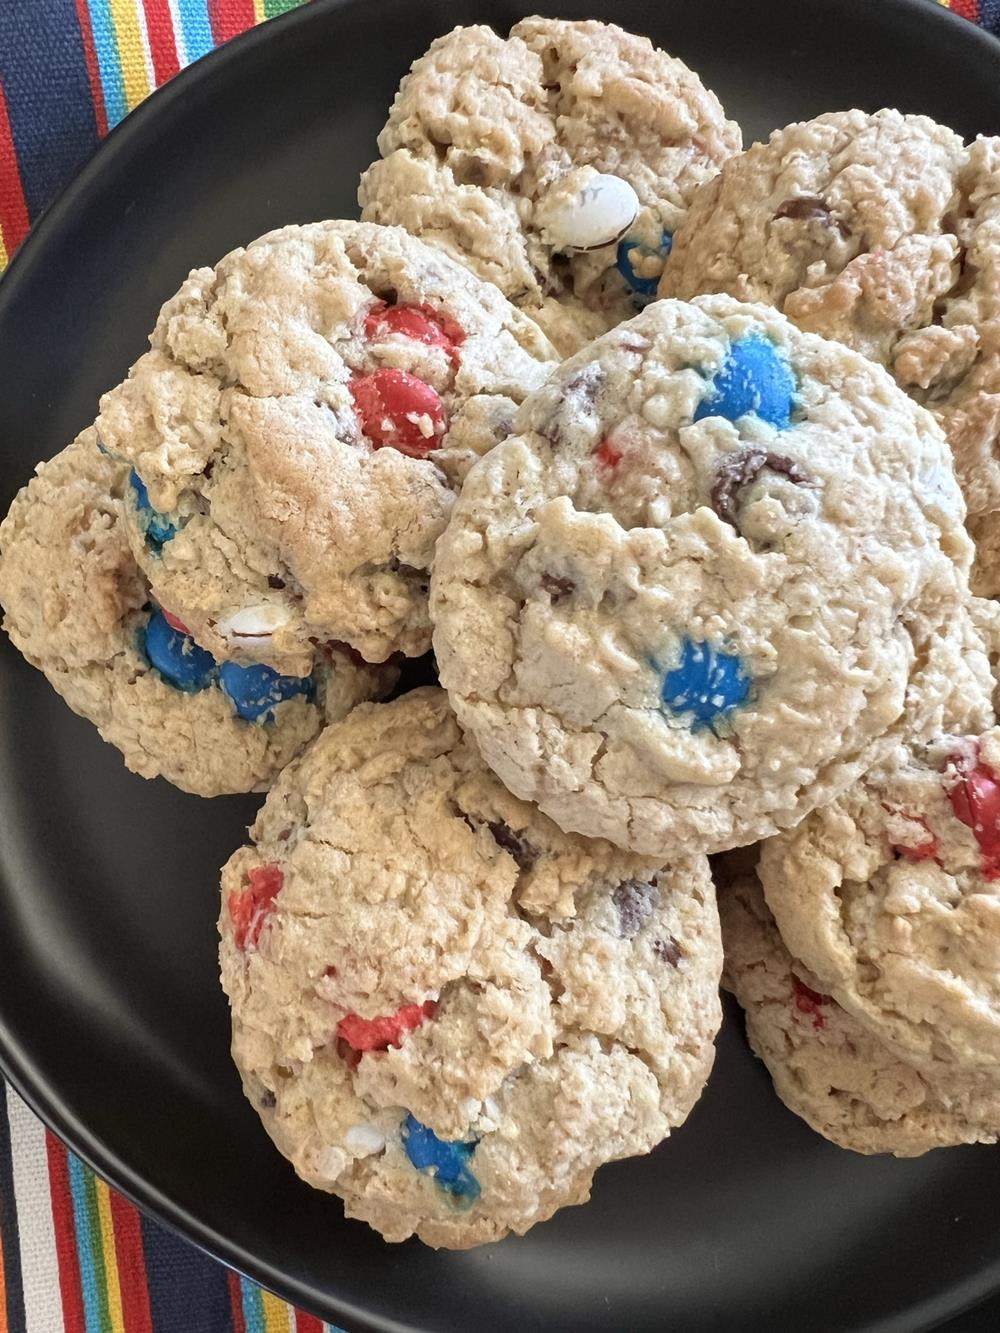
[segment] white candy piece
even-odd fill
[[[635,190],[627,181],[610,174],[592,173],[581,187],[562,197],[555,198],[540,210],[544,238],[557,250],[587,251],[613,243],[625,234],[638,216],[640,205]]]
[[[369,1124],[357,1124],[349,1128],[344,1135],[344,1145],[351,1154],[358,1157],[371,1155],[381,1151],[385,1146],[386,1141],[385,1136],[376,1126]]]
[[[218,631],[224,638],[248,638],[261,639],[270,638],[274,631],[280,628],[288,622],[289,614],[284,608],[273,604],[263,604],[242,609],[217,624]]]

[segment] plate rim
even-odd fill
[[[129,1201],[179,1238],[293,1305],[329,1322],[329,1312],[347,1322],[351,1333],[403,1333],[404,1326],[391,1319],[372,1320],[371,1315],[337,1293],[319,1293],[307,1278],[300,1278],[249,1252],[241,1243],[211,1225],[123,1161],[113,1146],[95,1134],[65,1103],[63,1095],[35,1070],[32,1055],[10,1033],[0,1004],[0,1075],[35,1115],[89,1168]],[[33,265],[43,262],[48,234],[96,190],[110,161],[144,135],[147,123],[194,88],[205,84],[225,62],[239,61],[274,39],[275,33],[324,22],[327,15],[355,4],[359,0],[307,0],[298,7],[244,31],[192,63],[154,91],[112,128],[86,161],[39,214],[0,278],[0,330],[22,282],[29,281]],[[972,59],[995,61],[1000,79],[1000,38],[935,0],[875,0],[883,14],[896,16],[897,22],[937,25],[950,43],[958,40],[967,46]],[[948,1323],[1000,1296],[1000,1280],[984,1285],[946,1316]],[[822,0],[849,13],[866,9],[874,0]],[[539,0],[538,10],[547,8],[544,0]],[[323,1308],[313,1303],[321,1296]]]

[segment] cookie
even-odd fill
[[[393,1242],[415,1234],[430,1245],[459,1249],[524,1231],[565,1205],[586,1201],[598,1165],[649,1150],[685,1119],[709,1074],[720,1013],[717,989],[722,959],[714,894],[705,859],[688,855],[667,866],[568,835],[505,790],[463,738],[442,691],[422,688],[388,705],[363,706],[321,736],[274,786],[251,832],[253,845],[236,852],[222,874],[221,969],[233,1016],[233,1051],[246,1092],[275,1143],[307,1183],[343,1197],[348,1215],[362,1218]]]
[[[740,131],[694,73],[681,62],[615,25],[533,17],[516,24],[506,39],[484,26],[458,28],[435,41],[404,78],[378,142],[382,157],[363,175],[359,195],[366,220],[398,224],[462,261],[540,323],[564,356],[653,300],[664,259],[694,193],[741,144]]]
[[[865,1154],[889,1153],[908,1158],[941,1146],[995,1142],[1000,1128],[1000,1095],[995,1084],[954,1074],[936,1082],[894,1054],[865,1027],[820,990],[818,981],[787,952],[757,882],[745,877],[719,895],[726,958],[723,982],[745,1009],[747,1035],[752,1049],[765,1062],[781,1101],[821,1135],[841,1147]]]
[[[1000,730],[990,722],[983,732],[942,734],[927,743],[902,743],[831,805],[813,812],[796,829],[763,843],[759,871],[770,908],[789,947],[818,979],[821,987],[903,1059],[944,1075],[956,1069],[1000,1072]]]
[[[441,681],[487,762],[519,797],[537,802],[561,827],[651,855],[724,850],[795,823],[874,762],[881,737],[908,711],[907,725],[918,730],[937,718],[965,646],[960,618],[971,552],[946,443],[932,418],[897,389],[885,372],[844,347],[800,332],[773,309],[713,297],[656,304],[568,360],[519,412],[515,433],[471,470],[436,555],[430,598]]]
[[[129,468],[100,452],[95,429],[90,428],[51,462],[41,464],[35,478],[18,494],[0,528],[0,601],[5,609],[4,628],[27,660],[41,671],[74,711],[93,722],[104,739],[119,748],[129,769],[147,778],[162,776],[185,791],[206,796],[263,789],[328,721],[344,716],[356,702],[386,693],[397,675],[392,667],[369,667],[339,648],[324,654],[322,664],[306,679],[283,677],[267,668],[216,662],[183,632],[176,619],[153,603],[147,583],[132,554],[121,517],[121,497],[128,487]]]
[[[158,600],[179,615],[200,645],[218,658],[267,665],[286,675],[309,675],[320,645],[346,642],[370,662],[425,652],[429,644],[426,575],[436,539],[445,524],[463,468],[508,430],[516,402],[545,379],[553,350],[535,326],[488,286],[437,251],[397,230],[348,222],[324,222],[278,230],[191,276],[161,311],[150,345],[125,382],[104,397],[97,425],[104,447],[134,469],[124,507],[133,550]]]
[[[975,552],[972,570],[970,574],[970,585],[973,592],[983,598],[1000,598],[1000,510],[970,516],[967,522],[968,531],[974,542]]]
[[[870,115],[854,109],[791,125],[723,165],[720,175],[700,190],[676,236],[660,287],[660,295],[685,298],[709,291],[774,304],[802,329],[840,340],[889,368],[901,386],[938,416],[951,444],[971,515],[1000,510],[1000,138],[983,138],[966,147],[952,131],[924,117],[886,110]]]

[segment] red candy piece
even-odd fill
[[[956,817],[972,831],[982,853],[982,871],[985,878],[991,880],[1000,878],[1000,781],[990,768],[978,761],[973,769],[968,768],[968,760],[960,756],[952,756],[950,760],[958,770],[960,778],[948,794]]]
[[[441,347],[446,351],[453,365],[457,366],[460,356],[458,349],[465,340],[466,335],[460,325],[441,312],[427,305],[399,305],[387,307],[380,302],[367,314],[364,327],[367,337],[374,339],[395,334],[426,345]]]
[[[921,817],[896,811],[883,803],[883,807],[889,814],[900,814],[909,822],[921,826],[928,835],[927,840],[915,846],[911,846],[900,844],[891,844],[892,850],[911,862],[917,862],[927,859],[938,860],[940,853],[940,843],[925,819]]]
[[[831,997],[823,995],[811,989],[796,976],[792,973],[793,1000],[797,1010],[812,1017],[814,1027],[818,1030],[826,1027],[826,1018],[822,1011],[822,1005],[829,1002]]]
[[[235,944],[242,952],[257,946],[264,924],[274,908],[274,901],[283,886],[283,873],[279,866],[272,864],[252,868],[248,874],[248,886],[240,890],[233,890],[228,897],[228,911],[234,927]]]
[[[445,408],[437,392],[422,380],[404,371],[393,369],[384,369],[352,379],[350,387],[363,434],[378,448],[389,446],[409,456],[421,458],[438,448],[446,429]]]
[[[191,636],[191,632],[182,621],[164,608],[161,607],[161,613],[164,619],[172,629],[189,637]]]
[[[622,451],[613,444],[606,437],[594,451],[594,456],[600,466],[613,470],[621,462],[623,455]]]
[[[390,1046],[399,1047],[404,1033],[421,1025],[425,1019],[433,1016],[436,1006],[434,1001],[427,1001],[421,1005],[413,1004],[404,1005],[393,1014],[372,1019],[365,1019],[356,1014],[349,1014],[337,1024],[337,1035],[351,1050],[359,1053],[374,1050],[387,1050]]]

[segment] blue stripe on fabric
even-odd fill
[[[94,44],[96,51],[109,129],[120,122],[128,112],[128,108],[116,31],[114,27],[109,0],[88,0]]]
[[[34,219],[97,147],[98,135],[80,29],[73,0],[0,0],[0,71],[30,219]]]
[[[10,1133],[5,1086],[0,1079],[0,1235],[3,1239],[3,1261],[6,1292],[5,1310],[8,1333],[26,1333],[26,1318],[23,1291],[23,1285]]]
[[[246,1329],[246,1333],[266,1333],[266,1327],[261,1290],[246,1278],[241,1276],[240,1279],[243,1311]]]
[[[73,1207],[75,1231],[83,1301],[87,1333],[101,1333],[100,1303],[91,1238],[90,1218],[87,1204],[85,1167],[72,1152],[67,1152],[69,1182]]]
[[[159,1333],[199,1333],[203,1329],[212,1333],[234,1333],[229,1287],[225,1268],[196,1248],[142,1214],[141,1223],[152,1326]]]
[[[181,23],[184,44],[188,62],[192,62],[214,49],[215,44],[212,32],[207,0],[177,0],[177,8]]]
[[[982,0],[981,9],[981,23],[989,30],[1000,37],[1000,0]]]

